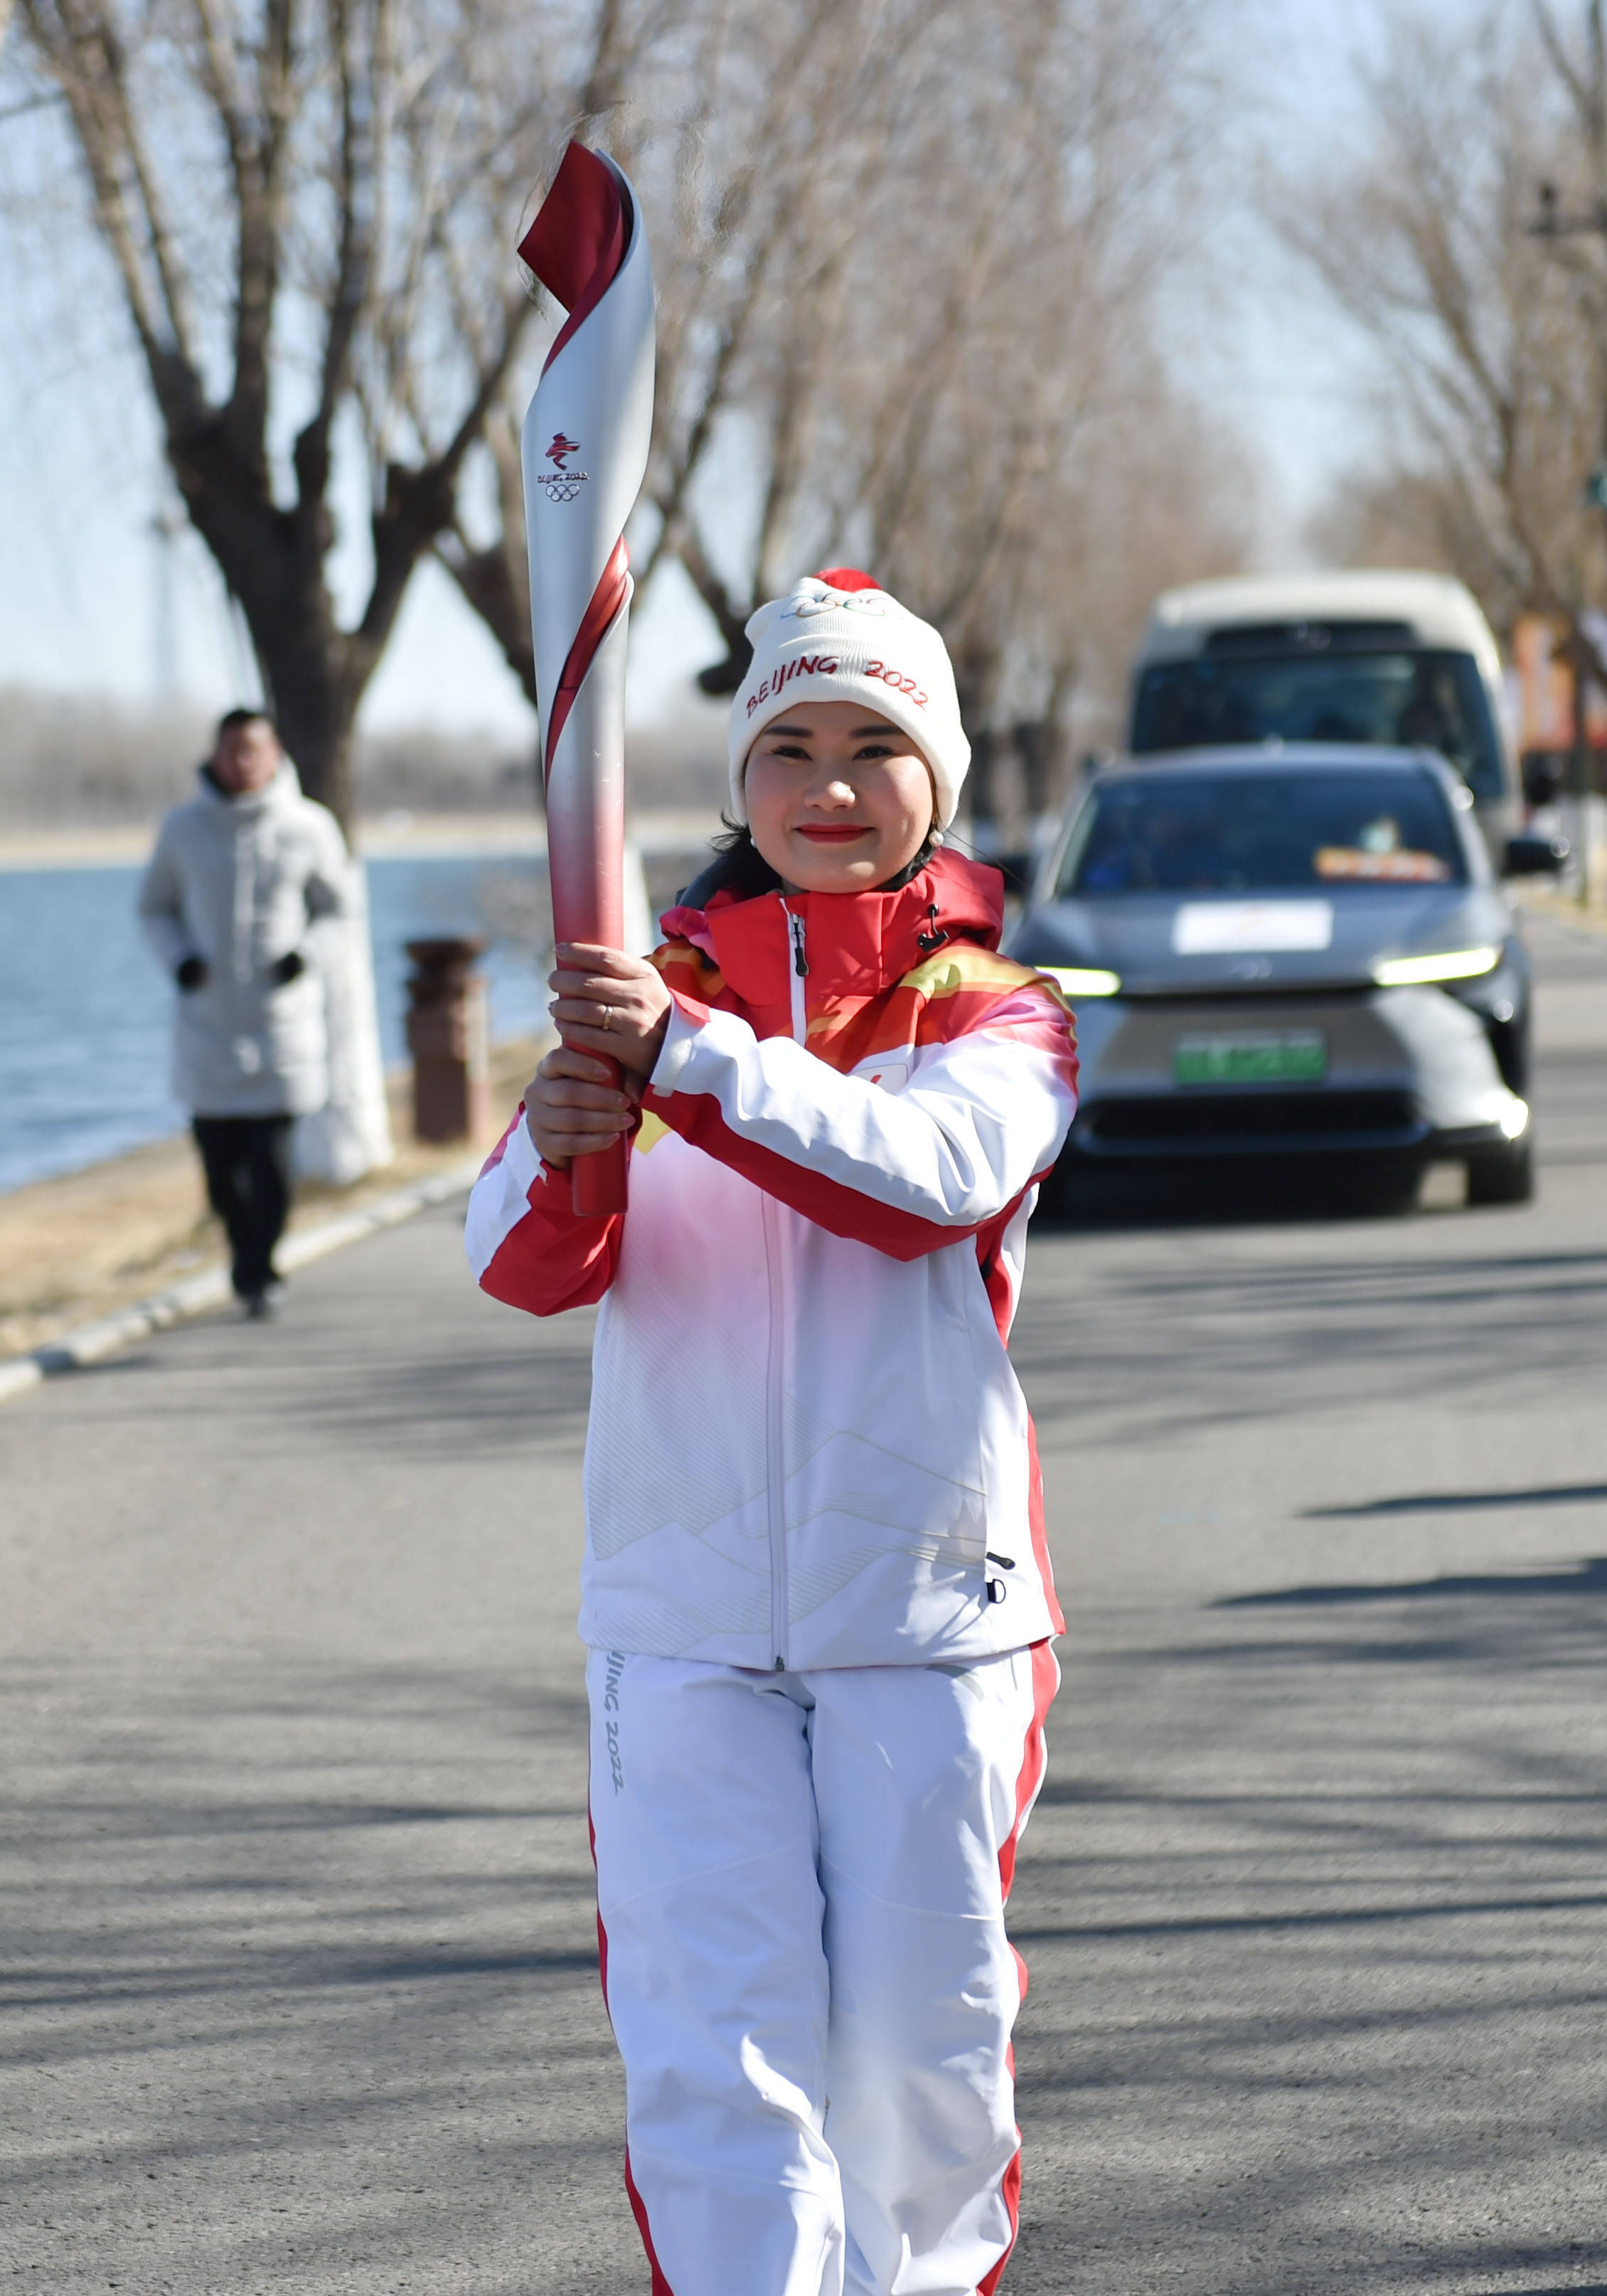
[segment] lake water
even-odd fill
[[[168,1091],[173,988],[145,943],[134,910],[141,871],[134,865],[0,870],[0,1193],[51,1174],[72,1170],[184,1128],[189,1118]],[[547,1002],[534,920],[544,906],[545,859],[513,855],[371,858],[367,868],[382,1037],[387,1064],[405,1059],[405,940],[433,934],[471,933],[492,938],[483,967],[488,977],[494,1036],[532,1033],[543,1021]]]

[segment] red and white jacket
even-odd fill
[[[606,1220],[573,1215],[567,1173],[548,1174],[518,1114],[477,1180],[469,1208],[466,1248],[485,1290],[537,1316],[600,1300],[585,1477],[588,1534],[579,1631],[591,1646],[773,1669],[961,1660],[1019,1647],[1063,1628],[1049,1570],[1032,1426],[1006,1350],[1037,1180],[1051,1167],[1075,1111],[1076,1058],[1070,1016],[1050,982],[996,954],[1002,905],[998,873],[942,853],[896,893],[713,898],[706,911],[673,910],[657,963],[674,1002],[631,1154],[629,1211]]]

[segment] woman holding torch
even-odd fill
[[[1015,2239],[1020,2177],[1009,2035],[1026,1981],[1003,1920],[1017,1846],[1041,1779],[1058,1630],[1032,1424],[1006,1351],[1036,1183],[1053,1163],[1075,1107],[1071,1021],[1050,983],[997,955],[1002,888],[997,873],[941,849],[970,756],[940,636],[860,572],[836,568],[759,610],[729,740],[733,834],[664,923],[668,939],[649,962],[596,945],[560,945],[552,981],[559,1035],[471,1198],[467,1246],[485,1290],[539,1316],[600,1301],[586,1478],[588,1530],[580,1631],[591,1652],[591,1795],[604,1988],[627,2077],[627,2185],[658,2291],[683,2296],[991,2296]],[[598,1218],[573,1208],[571,1168],[629,1141],[629,1210]]]

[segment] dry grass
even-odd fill
[[[207,1209],[198,1160],[187,1136],[141,1149],[80,1172],[37,1183],[0,1198],[0,1359],[23,1354],[76,1326],[132,1303],[224,1259],[221,1230]],[[421,1145],[412,1138],[409,1078],[404,1074],[391,1084],[392,1118],[398,1148],[395,1162],[347,1190],[306,1182],[299,1190],[291,1227],[305,1227],[448,1167],[462,1159],[465,1143],[437,1148]],[[498,1131],[515,1108],[541,1050],[534,1039],[511,1041],[493,1051],[493,1103]]]

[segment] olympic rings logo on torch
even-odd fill
[[[553,472],[537,472],[534,481],[547,490],[549,499],[570,503],[577,498],[581,488],[588,480],[590,473],[584,471],[571,472],[567,467],[567,457],[581,451],[579,441],[567,438],[560,430],[544,451],[544,459],[553,462]]]
[[[623,532],[645,477],[651,431],[654,379],[654,294],[639,206],[627,177],[611,159],[571,142],[548,194],[518,252],[567,316],[550,351],[521,431],[536,685],[548,827],[549,873],[556,939],[620,947],[624,939],[624,703],[628,608],[633,587]],[[577,1158],[570,1168],[575,1210],[599,1214],[624,1209],[626,1149]],[[585,441],[586,468],[571,467]]]

